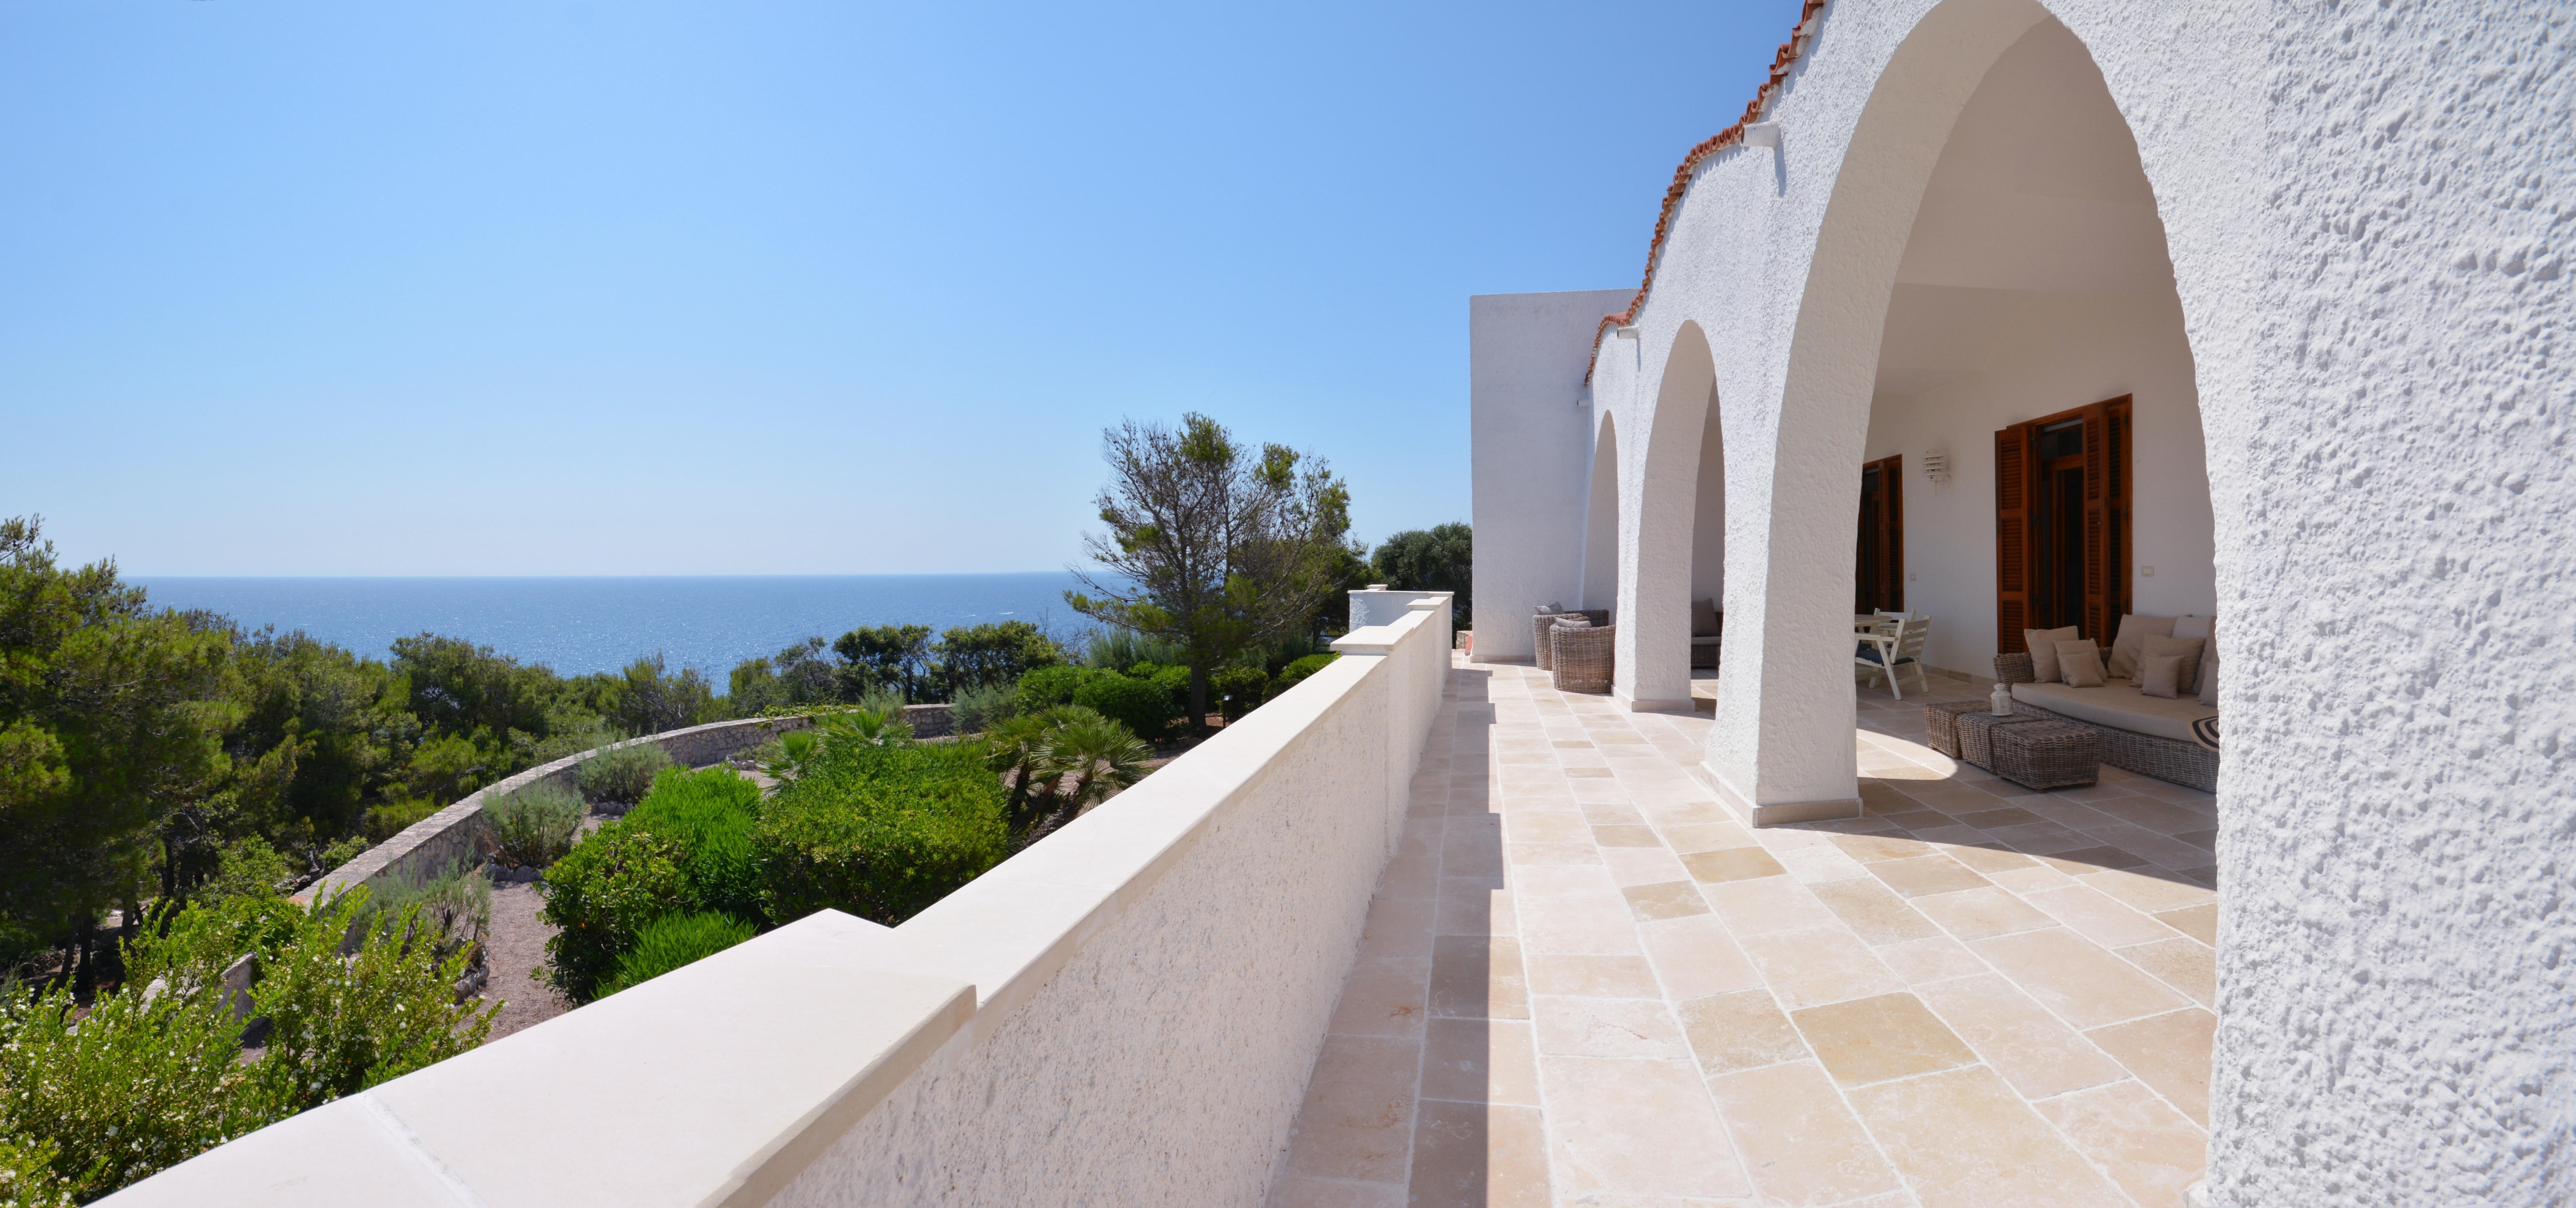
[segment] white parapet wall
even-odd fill
[[[121,1207],[342,1206],[968,1205],[975,1204],[1260,1205],[1406,810],[1406,788],[1440,708],[1451,637],[1448,598],[1438,595],[1335,643],[1344,656],[1140,783],[894,929],[827,910],[616,996],[219,1147],[104,1201]]]

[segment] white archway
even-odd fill
[[[1685,321],[1676,334],[1665,360],[1639,466],[1634,517],[1623,517],[1619,632],[1613,694],[1632,708],[1688,710],[1690,706],[1689,646],[1695,546],[1695,522],[1700,509],[1701,459],[1716,372],[1711,348],[1700,324]]]

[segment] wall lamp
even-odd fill
[[[1747,123],[1742,129],[1741,142],[1747,146],[1778,148],[1781,143],[1781,124],[1777,121]]]
[[[1635,340],[1639,338],[1638,328],[1634,325],[1615,327],[1612,334],[1617,338],[1624,340]]]

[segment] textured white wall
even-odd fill
[[[1691,581],[1691,597],[1711,599],[1724,606],[1725,493],[1722,424],[1715,421],[1715,403],[1711,399],[1711,422],[1705,423],[1696,472]]]
[[[2135,141],[2170,253],[2206,460],[2228,749],[2222,780],[2220,998],[2210,1174],[2215,1202],[2243,1206],[2576,1203],[2576,911],[2568,908],[2575,837],[2576,534],[2567,338],[2570,167],[2576,164],[2568,5],[2307,6],[2095,0],[1887,0],[1834,6],[1773,110],[1783,145],[1716,154],[1680,203],[1636,343],[1604,355],[1596,381],[1633,459],[1651,439],[1667,364],[1685,323],[1710,331],[1726,438],[1728,645],[1708,770],[1740,805],[1821,803],[1853,791],[1847,634],[1855,465],[1865,457],[1883,322],[1935,156],[1988,66],[2053,14],[2086,46]],[[2176,609],[2201,600],[2186,546],[2142,552],[2141,605]],[[2180,397],[2175,357],[2139,346],[2138,391]],[[1921,276],[1986,272],[1972,258],[1915,263]],[[2189,457],[2170,445],[2154,455],[2185,480]],[[2188,507],[2157,525],[2189,537]]]
[[[1472,521],[1476,536],[1474,599],[1477,661],[1528,659],[1534,654],[1529,618],[1535,607],[1553,602],[1574,608],[1580,599],[1593,409],[1576,406],[1593,328],[1603,315],[1626,307],[1633,290],[1592,291],[1478,296],[1469,300],[1471,419],[1473,470]]]

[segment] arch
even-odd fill
[[[1689,643],[1696,519],[1700,506],[1701,457],[1715,384],[1715,361],[1704,331],[1696,321],[1682,322],[1667,352],[1652,412],[1647,421],[1632,518],[1622,535],[1620,633],[1617,643],[1613,693],[1632,708],[1690,709]]]
[[[1573,608],[1612,610],[1615,618],[1618,606],[1621,523],[1620,457],[1615,420],[1606,406],[1596,418],[1593,456],[1588,477],[1586,517],[1579,599],[1567,603]]]

